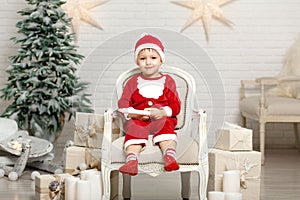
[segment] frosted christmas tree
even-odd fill
[[[20,129],[27,130],[32,135],[48,139],[50,140],[56,137],[62,130],[65,118],[65,114],[69,114],[69,120],[77,111],[86,112],[91,112],[89,95],[84,92],[89,83],[81,82],[76,75],[76,68],[73,66],[79,64],[84,57],[78,53],[74,44],[74,34],[69,33],[70,25],[70,20],[61,8],[65,2],[61,0],[26,0],[30,7],[17,12],[24,18],[16,24],[19,35],[10,39],[19,47],[16,55],[10,57],[11,64],[6,70],[9,75],[5,88],[3,88],[1,98],[12,101],[6,109],[2,116],[11,118],[17,121]]]

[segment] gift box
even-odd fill
[[[252,151],[253,149],[252,137],[253,131],[250,129],[243,128],[236,126],[238,127],[226,128],[217,130],[216,137],[216,144],[214,147],[218,149],[230,151]]]
[[[64,199],[64,185],[63,183],[65,178],[72,177],[71,175],[66,173],[67,174],[58,174],[50,175],[46,174],[37,176],[35,178],[35,199],[38,200],[45,200],[60,199]]]
[[[102,144],[104,125],[104,116],[101,114],[87,113],[77,112],[76,115],[75,125],[74,140],[74,144],[77,146],[87,147],[94,148],[101,148]],[[118,124],[113,122],[112,127],[112,140],[113,140],[119,137],[120,129]]]
[[[73,175],[77,175],[80,171],[79,165],[86,164],[87,169],[97,168],[99,171],[101,166],[100,162],[101,154],[101,149],[97,149],[75,146],[71,146],[66,149],[65,172],[69,173]]]
[[[209,153],[209,170],[208,191],[223,191],[223,172],[229,170],[240,170],[241,174],[241,191],[243,195],[243,200],[259,200],[260,196],[260,188],[261,166],[261,153],[256,151],[249,151],[233,152],[216,149],[212,149]]]

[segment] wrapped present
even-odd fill
[[[252,151],[253,149],[252,137],[253,131],[250,129],[243,128],[239,126],[226,126],[228,127],[217,130],[216,136],[217,136],[216,140],[216,144],[214,147],[218,149],[230,151]]]
[[[35,177],[35,199],[38,200],[51,200],[55,199],[62,200],[64,199],[64,179],[69,177],[73,177],[69,174],[56,174],[52,175],[44,174],[45,175],[40,175]]]
[[[101,114],[87,113],[77,112],[76,115],[75,125],[74,140],[74,144],[77,146],[87,147],[94,148],[101,148],[103,136],[104,124],[104,116]],[[117,123],[113,123],[112,138],[113,140],[119,137],[120,129]]]
[[[233,152],[216,149],[212,149],[209,153],[209,170],[208,191],[223,191],[222,185],[223,179],[223,172],[229,170],[240,170],[241,174],[241,191],[243,195],[243,200],[259,200],[260,196],[260,188],[261,166],[261,153],[256,151],[249,151]]]
[[[80,170],[80,165],[85,164],[86,169],[90,169],[97,168],[99,171],[101,166],[100,161],[101,153],[101,149],[81,147],[77,146],[71,146],[66,149],[65,172],[67,173],[71,173],[69,174],[75,175],[79,174]]]

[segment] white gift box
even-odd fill
[[[253,149],[252,137],[253,131],[250,129],[248,129],[236,126],[234,127],[230,127],[224,128],[217,130],[216,137],[216,143],[215,148],[223,150],[232,151],[252,151]]]
[[[261,153],[256,151],[249,151],[233,152],[216,149],[212,149],[209,153],[209,170],[208,191],[223,191],[223,172],[230,170],[240,170],[241,174],[241,192],[244,200],[259,200],[260,196],[260,188],[261,166]]]
[[[76,115],[75,125],[74,140],[74,145],[78,146],[94,148],[101,148],[102,144],[104,125],[104,118],[103,114],[87,113],[77,112]],[[117,123],[113,123],[112,126],[112,140],[113,140],[119,137],[120,129]]]

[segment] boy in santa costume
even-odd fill
[[[160,68],[165,60],[164,47],[161,41],[157,38],[148,34],[144,34],[137,42],[135,46],[135,61],[140,69],[141,73],[134,76],[128,80],[124,88],[123,93],[118,102],[119,109],[124,109],[149,110],[149,115],[128,114],[124,127],[126,134],[124,143],[124,147],[126,152],[126,163],[118,171],[133,176],[138,173],[138,156],[147,142],[149,134],[153,134],[153,143],[159,146],[164,155],[164,170],[169,171],[178,170],[179,168],[176,158],[176,142],[177,136],[174,130],[177,123],[177,116],[180,111],[180,100],[176,88],[175,82],[171,76],[160,72]]]

